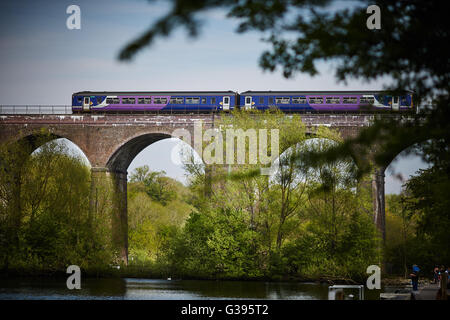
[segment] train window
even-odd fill
[[[246,105],[251,104],[251,97],[246,97],[245,99],[245,103]]]
[[[113,104],[120,104],[120,99],[118,98],[113,98]]]
[[[154,100],[154,104],[167,104],[167,98],[161,97],[155,97]]]
[[[339,104],[340,102],[340,97],[326,97],[326,103],[329,104]]]
[[[216,99],[217,98],[213,97],[211,99],[211,104],[215,104],[216,103]]]
[[[106,101],[107,104],[113,104],[114,103],[114,99],[112,98],[107,98]]]
[[[229,104],[229,97],[224,97],[224,104]]]
[[[145,104],[145,99],[143,98],[138,98],[138,104]]]
[[[290,98],[288,97],[276,97],[276,104],[289,104],[290,102]]]
[[[274,102],[273,97],[269,97],[269,104],[273,104]]]
[[[82,98],[80,97],[77,98],[78,103],[82,103]]]
[[[357,102],[357,98],[355,97],[343,97],[343,103],[346,104],[356,104]]]
[[[295,104],[305,104],[307,103],[306,98],[307,97],[293,97],[292,99],[292,103]]]
[[[310,103],[313,104],[323,104],[323,97],[310,97],[309,100]]]
[[[184,98],[180,97],[178,97],[174,98],[176,97],[170,99],[170,101],[171,104],[183,104],[184,102]]]
[[[263,104],[264,102],[264,98],[263,97],[259,97],[259,104]]]
[[[189,104],[199,104],[200,102],[200,98],[198,97],[187,97],[186,99],[186,103]]]
[[[394,96],[394,100],[393,101],[394,103],[398,103],[398,96]]]
[[[122,102],[125,104],[134,104],[136,103],[136,99],[134,98],[122,98]]]
[[[360,104],[373,104],[374,102],[374,98],[372,97],[360,97]]]
[[[206,104],[207,99],[205,98],[201,98],[201,102],[202,104]]]
[[[97,104],[101,104],[102,100],[102,98],[101,97],[97,97],[96,100]]]
[[[89,97],[85,97],[84,100],[84,104],[89,104]]]

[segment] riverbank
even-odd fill
[[[410,278],[406,278],[401,276],[391,275],[383,275],[381,279],[381,282],[382,286],[397,287],[403,287],[407,288],[412,287]],[[419,286],[422,286],[427,285],[431,283],[431,279],[424,278],[420,278],[422,279],[419,279]]]
[[[82,270],[82,276],[86,278],[130,278],[172,280],[186,280],[229,281],[247,281],[284,282],[313,283],[333,285],[336,284],[365,284],[365,279],[349,279],[349,278],[324,275],[314,277],[290,276],[282,276],[278,275],[258,277],[207,277],[196,275],[185,275],[173,274],[167,271],[151,269],[152,268],[137,266],[111,266],[95,269]],[[9,270],[0,272],[0,278],[7,278],[11,277],[20,278],[67,278],[68,274],[63,270],[45,270],[23,269],[11,269]],[[392,275],[382,275],[381,280],[382,286],[397,287],[411,287],[411,280],[403,277]],[[420,279],[419,284],[427,284],[431,281],[427,279]]]

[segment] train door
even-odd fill
[[[397,111],[399,110],[399,98],[398,96],[394,96],[393,98],[392,96],[392,110]]]
[[[223,110],[229,110],[230,108],[230,97],[228,96],[224,96],[223,99]]]
[[[245,109],[251,109],[252,107],[252,97],[250,96],[246,96],[245,99]]]
[[[90,109],[90,97],[84,97],[83,102],[83,111],[89,111]]]

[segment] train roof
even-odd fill
[[[268,95],[334,95],[332,94],[339,95],[344,95],[367,94],[384,94],[388,91],[378,90],[368,90],[346,91],[254,91],[248,90],[250,91],[241,92],[240,95],[259,95],[263,96]],[[403,90],[404,93],[414,93],[411,91],[407,90]]]
[[[200,96],[205,95],[217,95],[234,94],[238,93],[230,90],[228,91],[84,91],[73,93],[73,95],[109,95],[113,96],[128,95],[144,95],[142,96],[149,95],[196,95]]]

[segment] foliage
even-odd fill
[[[165,263],[165,257],[168,243],[177,233],[184,224],[189,214],[193,208],[188,203],[190,191],[180,183],[170,178],[164,176],[164,172],[153,172],[149,170],[148,166],[143,166],[135,169],[131,175],[128,185],[128,227],[129,249],[129,260],[131,265],[144,265],[157,262],[161,264]]]
[[[300,117],[286,117],[279,112],[235,112],[232,117],[224,117],[218,127],[223,136],[217,135],[226,146],[226,129],[231,127],[245,131],[250,128],[259,129],[278,128],[280,138],[280,149],[285,152],[280,156],[278,169],[271,178],[253,173],[259,169],[259,164],[228,165],[232,170],[224,170],[219,166],[211,166],[211,170],[192,170],[191,191],[195,199],[194,208],[186,223],[169,243],[167,259],[171,275],[210,278],[319,278],[324,277],[360,279],[368,265],[379,261],[378,240],[377,233],[371,219],[371,211],[365,210],[366,200],[356,188],[351,161],[339,161],[333,164],[323,163],[321,170],[311,169],[306,162],[293,156],[310,149],[327,148],[331,144],[329,139],[341,141],[337,134],[325,128],[318,128],[315,137],[322,137],[310,144]],[[209,193],[199,186],[198,180],[204,183],[206,174],[211,176],[212,187]],[[248,157],[250,145],[250,139],[246,143],[246,152]]]
[[[17,171],[9,170],[2,171],[1,187],[3,191],[13,182],[14,197],[4,198],[1,208],[1,219],[0,238],[2,243],[1,258],[2,268],[7,270],[52,271],[59,271],[71,264],[76,264],[85,269],[101,267],[104,263],[111,260],[108,236],[102,226],[102,221],[90,215],[89,208],[90,172],[81,159],[68,155],[67,148],[61,143],[54,141],[43,144],[52,137],[43,135],[35,146],[41,145],[40,149],[29,156],[34,147],[26,148],[27,144],[18,144],[2,149],[2,162],[5,168],[13,167],[10,162],[18,155],[22,154],[25,160],[22,164],[15,167]],[[18,180],[11,179],[9,175],[18,175]],[[17,217],[14,224],[8,223],[13,217]]]
[[[387,215],[387,227],[386,260],[393,265],[393,272],[398,273],[407,272],[412,264],[417,264],[430,274],[435,265],[447,265],[450,260],[450,254],[448,244],[450,240],[448,231],[450,227],[449,201],[446,191],[450,187],[448,173],[441,168],[435,166],[425,170],[420,170],[406,182],[404,191],[400,196],[391,195],[387,197],[388,210]]]

